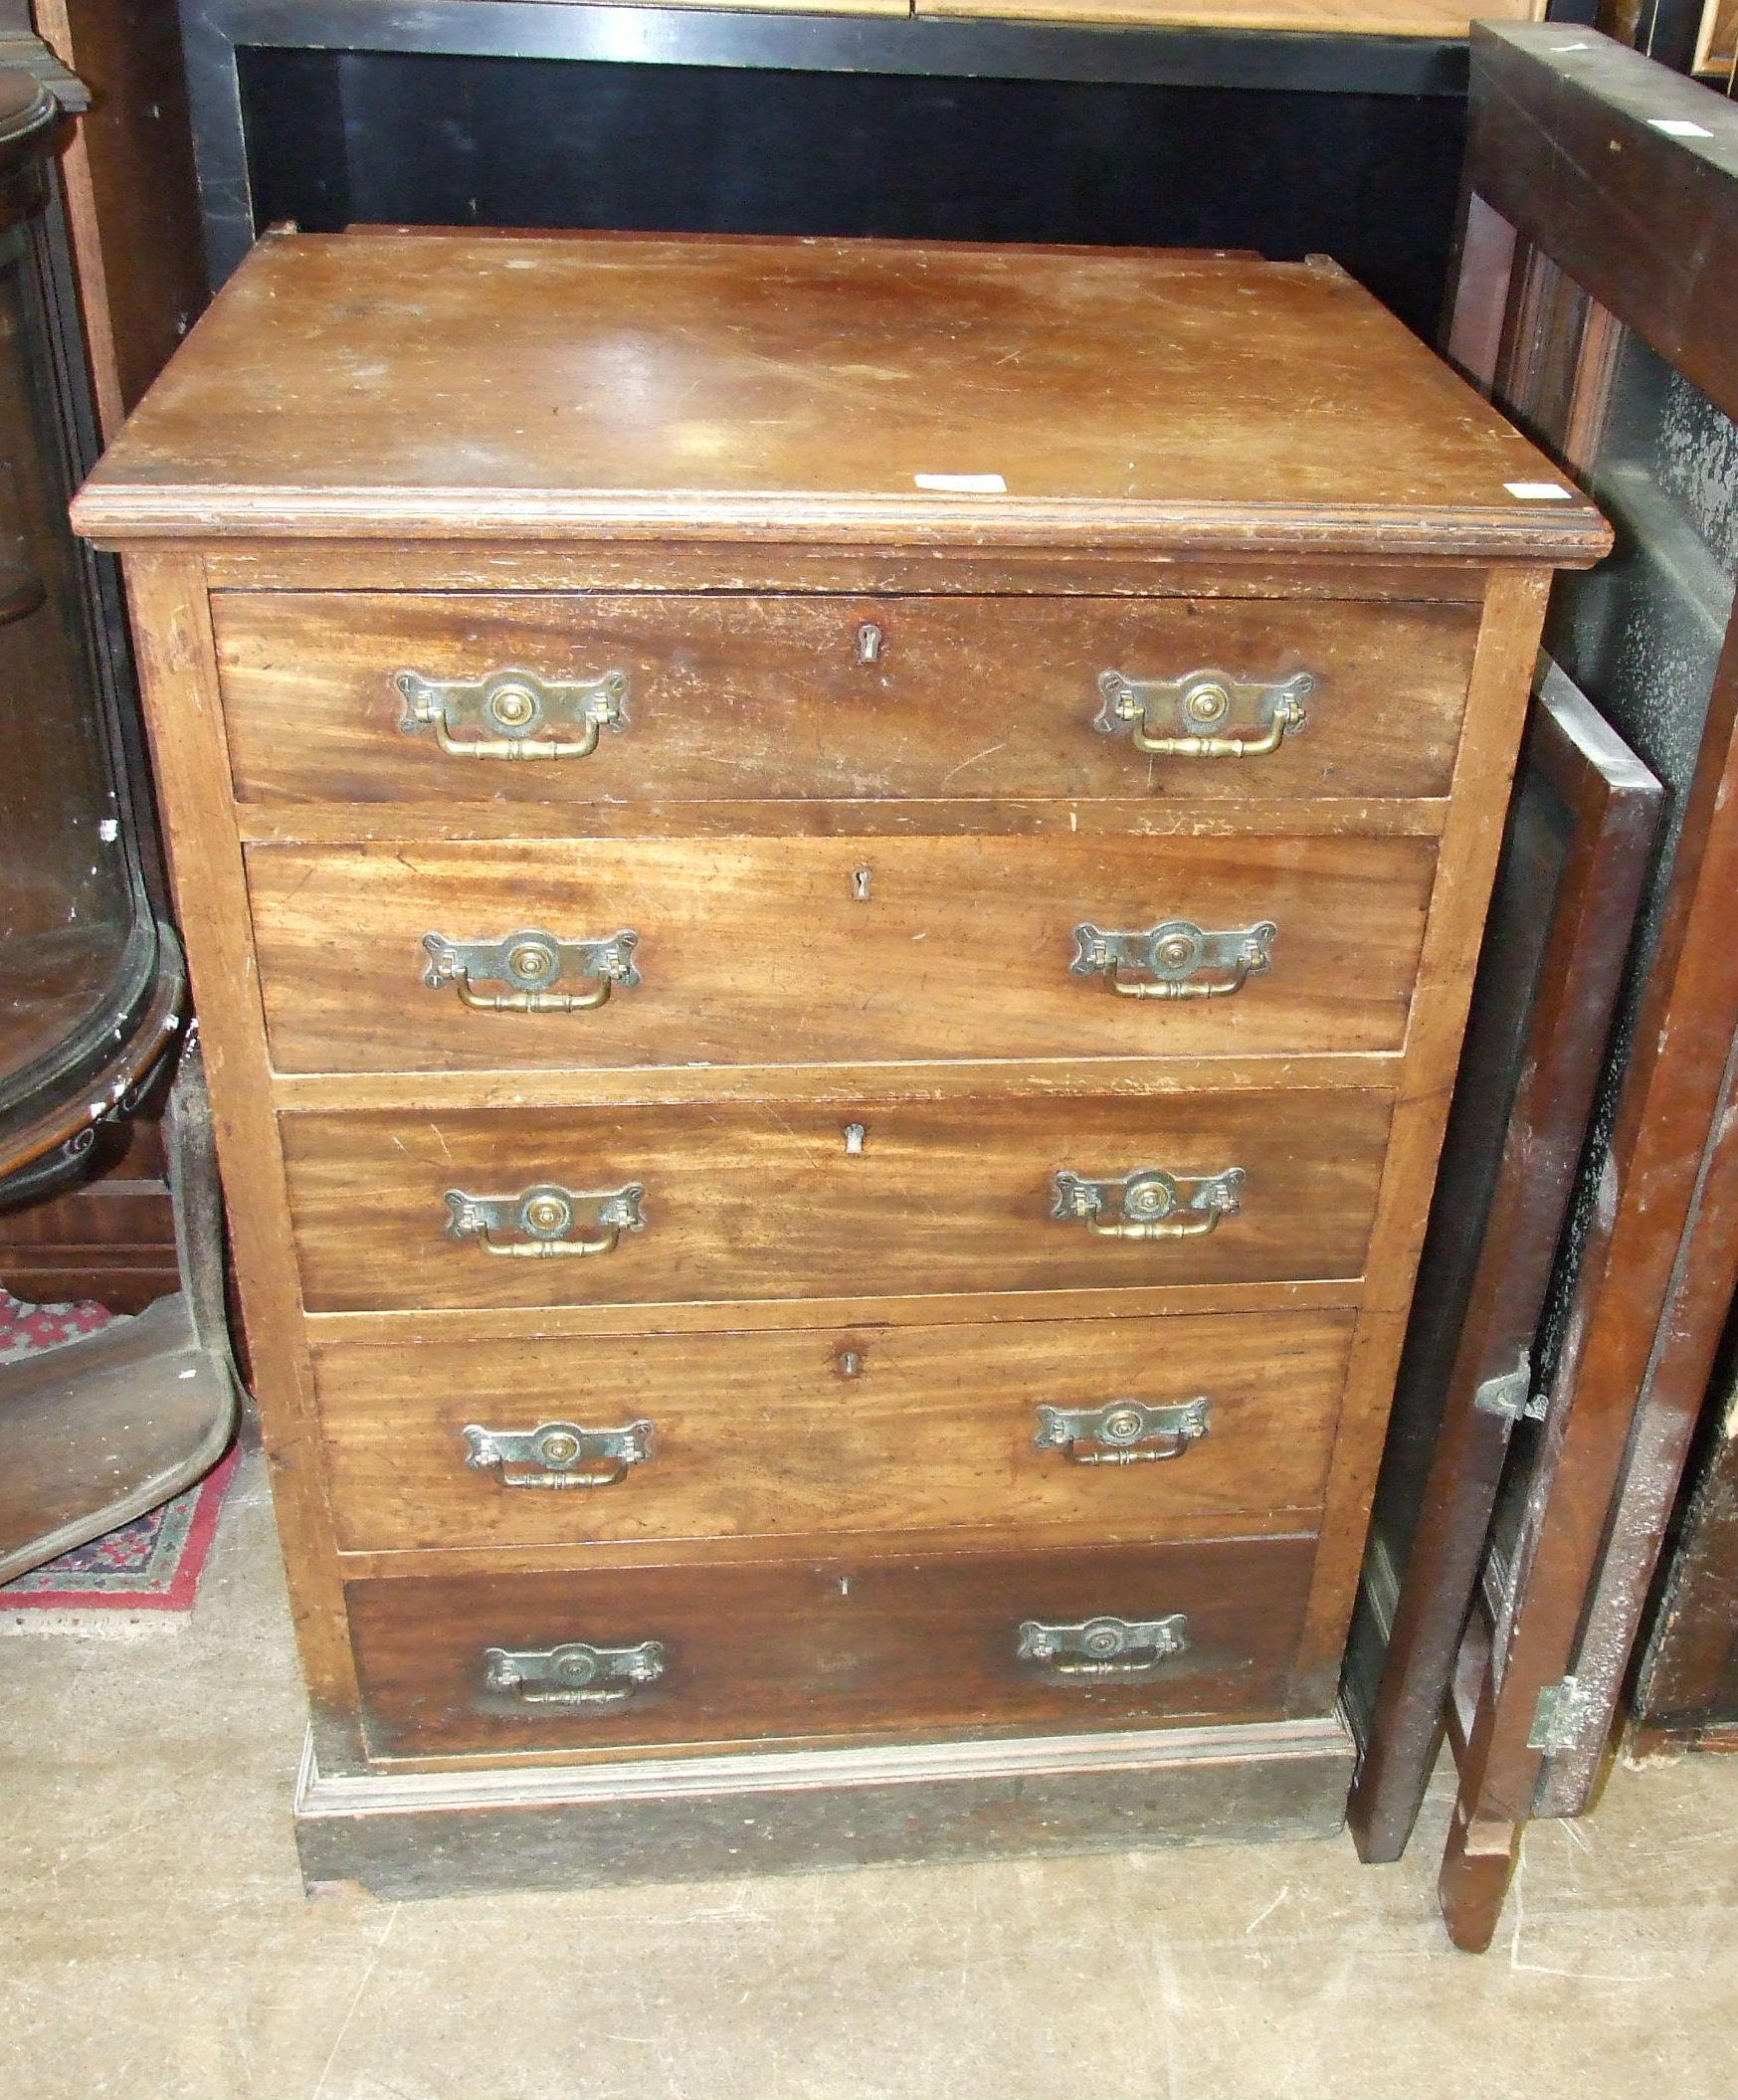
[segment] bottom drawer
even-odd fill
[[[1314,1554],[1313,1537],[1286,1537],[1172,1546],[766,1563],[355,1583],[347,1590],[370,1751],[385,1756],[643,1747],[1037,1730],[1060,1732],[1208,1717],[1247,1719],[1282,1711]]]

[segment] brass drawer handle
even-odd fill
[[[1108,735],[1129,727],[1135,747],[1146,754],[1199,758],[1250,758],[1276,752],[1288,732],[1303,727],[1308,719],[1302,703],[1316,684],[1312,673],[1302,671],[1276,683],[1240,679],[1214,669],[1201,669],[1174,679],[1133,680],[1116,669],[1106,669],[1096,680],[1104,702],[1092,726]],[[1235,735],[1221,732],[1240,715],[1250,722],[1249,730]],[[1168,734],[1155,728],[1155,718],[1170,726]]]
[[[1035,1444],[1039,1450],[1060,1449],[1074,1464],[1120,1466],[1177,1459],[1209,1431],[1211,1404],[1205,1396],[1186,1403],[1153,1407],[1133,1400],[1114,1401],[1095,1409],[1072,1410],[1040,1404]]]
[[[1221,998],[1238,993],[1252,974],[1265,974],[1271,967],[1270,948],[1278,930],[1274,922],[1261,922],[1241,930],[1207,932],[1191,921],[1173,919],[1140,933],[1106,932],[1087,922],[1073,929],[1078,951],[1069,969],[1082,978],[1102,973],[1116,995],[1137,999]],[[1127,984],[1120,974],[1125,970],[1144,972],[1146,981]]]
[[[1127,1240],[1153,1241],[1198,1237],[1213,1232],[1222,1216],[1238,1214],[1246,1170],[1235,1166],[1210,1177],[1179,1177],[1158,1169],[1141,1169],[1116,1179],[1088,1180],[1064,1169],[1055,1176],[1055,1200],[1050,1214],[1055,1220],[1083,1220],[1093,1236]],[[1107,1221],[1105,1213],[1113,1208],[1120,1210],[1120,1218]]]
[[[1186,1615],[1174,1614],[1158,1620],[1132,1623],[1116,1617],[1101,1617],[1077,1623],[1050,1623],[1029,1620],[1019,1626],[1017,1658],[1047,1665],[1051,1674],[1061,1677],[1138,1677],[1150,1675],[1163,1662],[1188,1647]]]
[[[553,1185],[540,1185],[515,1195],[484,1197],[450,1189],[444,1196],[452,1215],[445,1231],[455,1240],[475,1239],[491,1255],[533,1258],[600,1255],[615,1250],[622,1231],[642,1231],[646,1224],[640,1208],[644,1185],[631,1184],[609,1192],[577,1192]],[[582,1206],[596,1206],[595,1217],[599,1230],[595,1237],[570,1239]],[[493,1235],[518,1233],[525,1237],[502,1241]]]
[[[394,681],[406,704],[400,730],[412,735],[432,726],[439,749],[452,757],[506,760],[583,758],[596,750],[602,726],[620,731],[626,724],[627,674],[617,669],[585,681],[549,681],[521,669],[505,668],[477,681],[430,680],[409,669],[398,672]],[[544,733],[569,720],[581,731],[577,738]],[[454,731],[473,727],[479,733],[461,738]]]
[[[598,940],[564,941],[538,929],[528,927],[494,940],[463,941],[432,932],[422,938],[430,959],[422,981],[433,990],[453,983],[463,1004],[477,1011],[548,1014],[592,1011],[606,1004],[615,985],[631,990],[642,982],[633,958],[640,936],[631,928]],[[588,991],[564,993],[552,989],[570,976],[596,980]],[[509,990],[483,995],[473,989],[477,982],[504,984]]]
[[[546,1650],[511,1651],[497,1646],[483,1650],[483,1680],[490,1691],[513,1693],[522,1705],[619,1706],[666,1673],[666,1651],[662,1641],[647,1640],[631,1647],[604,1647],[574,1640]]]
[[[500,1431],[470,1424],[464,1428],[469,1467],[480,1470],[495,1469],[502,1487],[542,1489],[597,1488],[620,1484],[634,1465],[648,1461],[654,1454],[655,1425],[642,1418],[618,1429],[588,1430],[569,1423],[545,1423],[530,1431]]]

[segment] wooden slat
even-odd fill
[[[1548,28],[1479,24],[1472,35],[1473,74],[1468,161],[1478,195],[1529,239],[1543,244],[1559,269],[1705,392],[1727,415],[1738,417],[1738,225],[1729,202],[1738,133],[1738,108],[1640,55],[1604,38]],[[1673,136],[1654,128],[1654,119],[1693,123],[1710,136]]]

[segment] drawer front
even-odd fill
[[[1375,1089],[1016,1100],[983,1096],[940,1103],[864,1099],[854,1113],[802,1102],[589,1109],[286,1115],[281,1121],[305,1302],[310,1311],[666,1302],[1354,1277],[1362,1272],[1392,1102]],[[1118,1191],[1120,1178],[1156,1172],[1174,1177],[1174,1206],[1151,1181]],[[539,1245],[600,1248],[598,1254],[512,1254]],[[1152,1225],[1162,1237],[1114,1237],[1114,1230]],[[1240,1208],[1214,1208],[1229,1188]]]
[[[217,593],[213,602],[237,791],[242,800],[555,802],[1037,796],[1122,797],[1442,796],[1448,786],[1479,611],[1469,604],[1179,600]],[[443,750],[432,720],[410,729],[398,674],[477,687],[508,668],[571,687],[620,674],[619,727],[603,726],[588,751],[518,762]],[[1101,731],[1106,673],[1144,684],[1209,671],[1267,685],[1309,673],[1304,720],[1261,756],[1176,756],[1137,750],[1128,720]],[[513,741],[482,690],[438,703],[450,743]],[[1258,742],[1274,725],[1255,696],[1230,693],[1224,717],[1195,715],[1202,730],[1239,744]],[[568,694],[534,724],[534,740],[573,747],[592,738],[580,723],[592,703]],[[1156,698],[1139,726],[1160,741],[1182,727]]]
[[[401,1347],[343,1343],[315,1348],[315,1373],[341,1545],[352,1550],[515,1546],[1067,1524],[1152,1536],[1174,1519],[1318,1511],[1337,1416],[1353,1315],[1310,1312],[877,1329],[582,1338]]]
[[[256,846],[248,861],[274,1061],[291,1071],[619,1067],[647,1064],[836,1062],[979,1057],[1395,1050],[1403,1042],[1436,853],[1420,840],[953,837],[875,841],[825,839],[368,848],[341,853]]]
[[[1314,1540],[1289,1538],[1191,1545],[890,1559],[881,1558],[356,1583],[347,1592],[370,1747],[377,1756],[779,1741],[824,1736],[895,1737],[1038,1727],[1061,1732],[1213,1716],[1245,1718],[1281,1712],[1308,1585]],[[1023,1636],[1023,1627],[1076,1628],[1109,1617],[1130,1630],[1101,1675],[1062,1632]]]

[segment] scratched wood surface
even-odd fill
[[[1211,1714],[1271,1717],[1281,1713],[1314,1541],[1300,1538],[913,1558],[864,1556],[718,1567],[699,1583],[688,1567],[350,1584],[347,1595],[369,1740],[377,1753],[453,1752],[795,1739],[874,1739],[950,1730],[1088,1729]],[[483,1684],[484,1649],[535,1650],[574,1640],[611,1644],[665,1643],[666,1674],[619,1707],[528,1705]],[[1146,1677],[1058,1677],[1016,1655],[1023,1621],[1074,1623],[1105,1614],[1143,1621],[1182,1613],[1188,1645]]]
[[[1348,1312],[1014,1322],[1004,1327],[830,1328],[768,1334],[647,1335],[387,1348],[342,1343],[315,1351],[315,1373],[341,1544],[348,1550],[553,1545],[664,1538],[865,1534],[1075,1523],[1114,1537],[1159,1537],[1179,1518],[1277,1513],[1276,1529],[1319,1507],[1352,1325]],[[470,1466],[467,1425],[528,1431],[550,1421],[606,1429],[642,1419],[654,1423],[653,1455],[612,1487],[562,1490],[504,1485],[500,1471]],[[1167,1408],[1208,1398],[1208,1431],[1173,1456],[1125,1464],[1087,1464],[1037,1443],[1039,1406],[1091,1411],[1119,1398]]]
[[[269,237],[232,278],[80,497],[81,528],[107,538],[256,535],[533,538],[543,533],[935,543],[1113,541],[1341,555],[1380,552],[1587,561],[1607,545],[1605,528],[1584,498],[1536,502],[1509,487],[1558,479],[1551,465],[1334,265],[878,242],[381,234]]]
[[[1402,1044],[1436,858],[1430,841],[1256,839],[1152,842],[1143,838],[569,842],[553,846],[383,846],[360,852],[253,848],[248,860],[261,972],[275,1063],[286,1072],[545,1069],[698,1063],[1389,1051]],[[425,936],[490,941],[538,927],[563,941],[598,940],[631,930],[639,985],[615,988],[604,1007],[571,1013],[485,1012],[466,1004],[454,983],[426,984]],[[1204,932],[1273,927],[1269,966],[1215,997],[1119,997],[1104,974],[1075,975],[1081,923],[1131,933],[1191,922]],[[1236,985],[1235,962],[1208,963],[1191,982],[1201,987]],[[467,988],[473,1000],[510,994],[511,984],[483,974]],[[599,981],[564,973],[554,995],[587,997]]]
[[[244,801],[557,803],[1064,795],[1115,798],[1442,795],[1449,778],[1478,617],[1468,605],[835,596],[241,594],[214,601],[238,793]],[[625,723],[585,758],[509,762],[444,755],[427,729],[407,735],[396,672],[470,682],[510,667],[553,681],[626,673]],[[1231,763],[1141,754],[1126,732],[1101,733],[1099,673],[1174,679],[1207,668],[1271,683],[1305,670],[1317,679],[1305,722],[1268,755]],[[878,631],[875,662],[862,662],[864,627]]]

